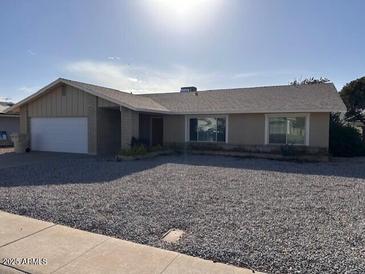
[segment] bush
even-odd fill
[[[131,140],[131,147],[141,146],[142,145],[146,147],[148,147],[149,143],[148,145],[148,140],[142,139],[138,139],[134,137],[132,137]]]
[[[125,156],[138,156],[147,154],[148,151],[147,150],[144,145],[137,145],[139,146],[134,146],[129,149],[126,149],[121,151],[121,154]]]
[[[284,145],[280,147],[281,155],[286,156],[297,156],[297,154],[299,154],[295,146],[293,145],[286,144],[288,145]]]
[[[338,114],[331,114],[330,123],[330,132],[329,149],[330,153],[334,156],[350,157],[359,156],[365,156],[365,145],[363,141],[360,133],[352,126],[347,124],[341,120]]]
[[[153,152],[162,151],[164,148],[160,145],[159,144],[155,146],[149,148],[149,152]]]

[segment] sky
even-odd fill
[[[135,93],[179,91],[181,86],[197,86],[197,90],[287,84],[291,81],[312,77],[328,77],[339,90],[348,82],[365,75],[365,0],[306,0],[300,1],[282,0],[100,0],[0,0],[0,97],[12,99],[15,103],[60,77],[101,85]]]

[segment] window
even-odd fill
[[[204,117],[202,118],[189,118],[189,141],[212,142],[226,142],[226,118],[220,118]]]
[[[5,131],[0,131],[0,141],[6,141],[8,139],[7,134]]]
[[[284,116],[276,116],[268,116],[267,119],[268,126],[267,127],[268,132],[267,133],[267,144],[284,144],[305,145],[307,144],[306,139],[307,134],[306,123],[306,115],[296,116],[290,116],[292,115]]]

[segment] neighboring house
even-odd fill
[[[13,133],[18,133],[19,131],[19,116],[17,113],[11,114],[5,113],[6,109],[7,109],[12,106],[13,106],[13,104],[9,102],[0,102],[0,147],[4,146],[8,146],[12,145],[11,138],[10,140],[10,135]]]
[[[142,140],[152,146],[156,145],[183,144],[189,142],[196,144],[211,144],[218,146],[270,152],[285,144],[290,144],[310,149],[327,150],[329,139],[329,112],[342,112],[347,111],[333,84],[319,84],[296,86],[281,86],[197,91],[187,88],[183,92],[135,95],[117,90],[64,79],[58,79],[29,97],[14,105],[8,112],[20,111],[20,132],[29,134],[31,150],[98,154],[114,152],[130,147],[132,137]]]

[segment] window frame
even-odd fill
[[[298,146],[309,146],[310,122],[310,113],[282,113],[278,114],[265,114],[265,145],[274,145],[278,146],[282,145],[286,145],[288,144],[274,143],[270,143],[269,140],[269,119],[272,118],[299,118],[297,117],[305,118],[305,140],[304,144],[293,144],[291,145]]]
[[[185,115],[185,142],[202,143],[207,143],[214,144],[216,143],[221,144],[228,143],[228,124],[228,115],[218,115],[209,114],[205,115]],[[190,140],[190,119],[203,119],[206,118],[213,118],[217,119],[220,118],[224,118],[225,120],[225,141],[208,141]]]

